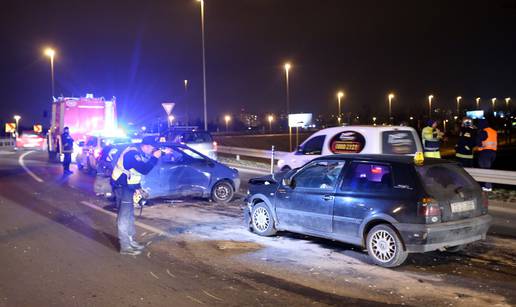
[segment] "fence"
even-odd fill
[[[4,139],[0,139],[0,147],[1,149],[12,148],[15,146],[15,142],[14,139],[10,138],[6,138]]]
[[[488,182],[507,185],[516,185],[516,171],[492,170],[490,169],[466,168],[465,169],[477,182]],[[264,150],[245,148],[222,146],[218,146],[218,151],[225,154],[235,155],[239,160],[241,155],[243,156],[266,159],[270,159],[271,155],[271,150]],[[282,158],[288,152],[276,151],[274,153],[275,160]]]

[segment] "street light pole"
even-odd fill
[[[460,116],[460,101],[462,98],[462,96],[458,96],[457,98],[456,96],[457,104],[457,115]]]
[[[15,134],[17,138],[19,135],[19,122],[21,118],[22,117],[18,115],[14,115],[13,118],[15,119],[16,125],[16,132]]]
[[[429,118],[433,117],[432,116],[432,100],[434,97],[433,95],[429,95],[428,97],[429,111]]]
[[[55,95],[55,88],[54,69],[54,62],[55,50],[51,48],[46,48],[44,52],[44,54],[50,58],[51,74],[51,92],[53,98]]]
[[[186,115],[187,126],[189,126],[189,108],[187,99],[188,87],[188,80],[185,79],[184,82],[184,94],[185,100],[184,98],[185,103]]]
[[[478,97],[474,100],[476,100],[476,108],[479,109],[480,97]]]
[[[287,118],[287,123],[290,112],[290,102],[289,83],[289,71],[291,68],[291,64],[287,62],[284,65],[286,80],[286,90]],[[290,125],[289,126],[289,150],[292,151],[292,131]]]
[[[228,124],[231,119],[232,118],[228,115],[225,115],[224,120],[225,120],[226,132],[227,134],[228,130]]]
[[[491,99],[493,110],[493,114],[495,111],[495,105],[497,98],[493,98]]]
[[[206,66],[205,45],[205,30],[204,9],[204,0],[197,0],[200,2],[201,17],[201,21],[202,43],[202,53],[203,75],[203,92],[204,114],[204,127],[205,131],[208,131],[207,107],[207,100],[206,79]]]
[[[344,96],[344,92],[343,91],[339,91],[337,94],[338,102],[338,117],[337,115],[338,123],[339,127],[341,123],[341,113],[342,115],[341,108],[341,100]]]
[[[392,114],[392,99],[396,96],[392,93],[391,92],[388,96],[388,104],[389,118],[389,122],[391,122]]]
[[[510,97],[506,97],[508,98],[505,98],[506,106],[508,112],[510,112],[510,102],[511,98]]]
[[[269,115],[268,117],[269,127],[270,132],[272,132],[272,122],[274,118],[273,115]]]

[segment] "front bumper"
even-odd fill
[[[397,227],[402,237],[408,252],[426,252],[436,250],[443,248],[466,244],[476,241],[485,239],[492,220],[490,214],[464,220],[441,223],[437,224],[398,224]]]

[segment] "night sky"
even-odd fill
[[[424,111],[428,94],[435,94],[434,105],[453,109],[456,95],[462,95],[465,103],[473,104],[474,97],[481,96],[486,106],[490,97],[498,97],[501,106],[504,98],[511,95],[516,102],[516,1],[422,1],[268,0],[206,0],[206,40],[209,117],[214,118],[227,112],[238,112],[242,107],[253,112],[277,112],[285,110],[285,90],[283,62],[291,61],[291,108],[293,112],[336,113],[337,106],[335,94],[339,88],[344,90],[343,110],[381,115],[387,112],[386,94],[392,90],[397,96],[393,108],[394,113]],[[178,116],[183,114],[188,103],[193,117],[202,117],[202,73],[200,16],[199,3],[193,0],[139,1],[91,0],[87,1],[61,0],[1,0],[0,21],[0,121],[4,122],[18,112],[26,125],[36,121],[48,124],[42,113],[50,104],[50,62],[41,52],[46,45],[56,48],[56,94],[83,96],[89,92],[106,97],[117,96],[120,117],[127,121],[144,122],[164,113],[159,103],[166,101],[176,101]],[[189,79],[190,87],[185,97],[183,79]]]

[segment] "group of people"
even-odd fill
[[[497,145],[498,141],[497,136],[497,131],[489,126],[488,120],[484,119],[479,119],[475,127],[471,118],[465,117],[462,122],[458,140],[455,146],[455,156],[458,162],[464,167],[476,167],[487,169],[491,168],[496,157]],[[440,146],[445,134],[437,128],[437,121],[433,120],[429,120],[428,124],[422,131],[422,139],[425,157],[440,158]],[[482,187],[484,191],[492,191],[492,187],[491,183],[484,183]]]

